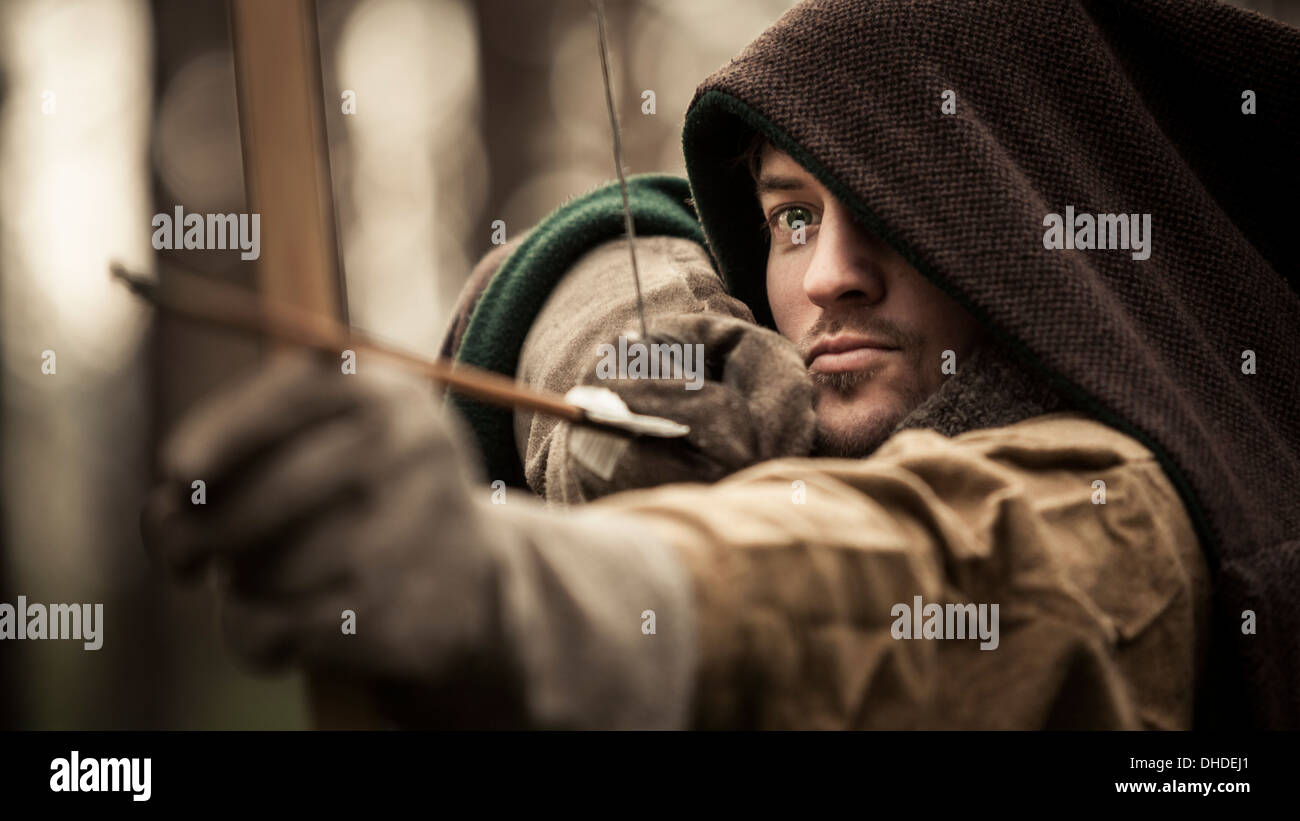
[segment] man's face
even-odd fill
[[[768,298],[779,332],[798,344],[817,388],[818,452],[828,455],[863,456],[878,446],[905,415],[942,385],[944,351],[953,351],[958,368],[981,332],[977,322],[882,241],[855,222],[847,208],[790,156],[768,145],[763,149],[757,191],[771,234],[766,276]],[[802,239],[796,230],[799,220],[805,225]]]

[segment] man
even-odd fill
[[[979,335],[980,326],[885,243],[858,226],[848,209],[788,155],[764,144],[756,190],[772,236],[767,267],[768,292],[776,329],[788,338],[799,340],[810,373],[820,389],[817,404],[820,453],[862,457],[874,450],[906,415],[942,385],[941,361],[946,350],[954,363],[963,360]]]
[[[475,701],[473,686],[450,691],[445,682],[472,669],[496,684],[530,727],[1183,727],[1232,706],[1267,726],[1297,726],[1294,586],[1300,551],[1300,424],[1295,419],[1300,307],[1281,215],[1252,205],[1296,182],[1295,166],[1273,167],[1297,129],[1293,30],[1209,2],[940,4],[831,2],[800,4],[699,89],[683,132],[690,187],[662,176],[636,179],[632,206],[645,242],[651,337],[705,347],[708,379],[697,392],[672,379],[600,378],[590,345],[624,332],[630,303],[605,299],[616,281],[617,197],[606,188],[565,206],[511,249],[481,266],[448,349],[461,359],[557,389],[588,379],[618,390],[634,409],[688,422],[685,443],[611,440],[574,427],[461,403],[490,478],[529,486],[570,510],[549,513],[516,492],[497,506],[466,477],[457,434],[441,425],[423,394],[296,365],[274,368],[201,410],[175,434],[164,454],[166,478],[145,517],[150,546],[178,573],[216,567],[229,639],[253,660],[346,668],[400,687],[405,721],[441,721]],[[1210,570],[1219,587],[1215,690],[1197,699],[1210,642]],[[1280,104],[1268,114],[1237,114],[1242,88]],[[175,490],[207,477],[208,506],[187,508]],[[1225,700],[1217,673],[1243,678],[1247,699]],[[354,615],[355,634],[340,631],[341,613]]]

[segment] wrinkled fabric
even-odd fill
[[[677,730],[688,726],[699,651],[690,576],[669,545],[634,519],[597,511],[582,517],[552,516],[530,500],[515,500],[503,505],[483,505],[485,525],[499,517],[499,541],[496,547],[501,577],[497,598],[509,656],[518,666],[528,726],[541,729]]]
[[[1150,452],[1130,437],[1074,414],[1053,414],[1013,425],[947,438],[929,431],[900,432],[866,460],[775,460],[710,485],[677,485],[616,495],[587,505],[584,510],[630,514],[675,547],[693,581],[700,664],[694,692],[694,727],[712,729],[951,729],[1190,728],[1198,674],[1204,664],[1209,605],[1208,570],[1182,502]],[[999,604],[998,648],[981,651],[978,640],[892,638],[894,604],[923,602]],[[1097,482],[1105,482],[1105,504],[1095,503]]]

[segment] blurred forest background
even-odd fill
[[[258,347],[236,336],[160,320],[107,278],[110,259],[155,274],[183,261],[149,246],[154,212],[232,213],[246,211],[228,13],[225,0],[8,0],[0,5],[0,336],[3,490],[0,512],[0,602],[104,602],[104,648],[88,653],[75,641],[0,642],[0,729],[298,728],[311,726],[300,677],[258,678],[240,671],[222,649],[207,593],[174,587],[150,566],[138,540],[138,516],[158,438],[185,409],[210,390],[256,366]],[[588,0],[317,0],[329,156],[351,323],[415,351],[434,354],[456,294],[473,264],[488,249],[495,219],[514,237],[568,199],[614,177],[593,17]],[[779,17],[794,0],[607,0],[615,86],[630,172],[685,173],[679,144],[682,119],[696,85]],[[230,251],[186,251],[183,267],[249,286],[249,267]],[[1300,25],[1300,0],[1238,0],[1237,4]],[[57,374],[42,374],[42,351],[56,351]],[[654,91],[655,113],[643,113],[643,91]],[[349,91],[356,113],[343,113]]]

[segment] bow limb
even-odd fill
[[[234,52],[240,129],[248,212],[260,215],[260,257],[256,260],[258,289],[262,298],[336,321],[344,321],[346,310],[337,243],[324,113],[316,10],[314,0],[231,0],[231,33]],[[315,726],[324,729],[359,729],[383,726],[373,701],[361,684],[319,671],[308,671],[308,690]]]

